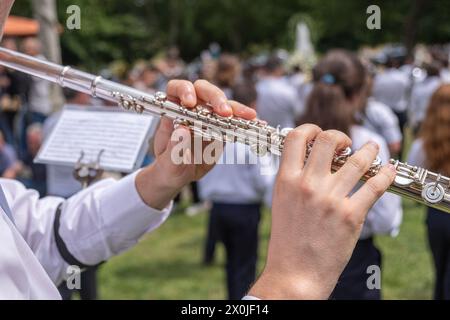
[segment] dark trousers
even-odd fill
[[[218,230],[217,215],[212,215],[212,212],[210,212],[208,223],[207,235],[206,237],[203,260],[204,264],[209,264],[213,263],[215,256],[216,245],[218,241],[218,235],[219,231]]]
[[[368,267],[372,265],[375,265],[381,268],[381,253],[375,246],[372,238],[363,240],[359,240],[357,244],[350,260],[340,277],[334,290],[329,299],[338,300],[381,300],[381,289],[368,289],[367,282],[372,273],[367,271]]]
[[[448,214],[433,208],[428,208],[427,223],[429,245],[432,252],[435,270],[435,280],[434,299],[439,300],[450,300],[450,215]]]
[[[228,298],[232,300],[241,299],[247,292],[255,279],[256,271],[258,244],[258,229],[261,215],[260,208],[260,204],[233,204],[215,203],[213,202],[210,214],[210,218],[213,225],[213,229],[216,234],[218,239],[223,242],[226,252],[226,274],[227,280]]]
[[[394,111],[394,112],[398,119],[400,129],[402,133],[403,138],[402,141],[402,145],[399,154],[399,158],[402,159],[405,142],[405,138],[404,140],[405,134],[405,130],[404,130],[408,120],[407,113],[406,109],[405,111],[400,112]]]

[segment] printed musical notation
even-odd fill
[[[139,115],[126,112],[82,110],[67,109],[63,111],[58,122],[34,161],[42,163],[64,164],[73,166],[79,158],[83,149],[85,161],[95,161],[100,151],[104,149],[100,161],[100,165],[103,169],[122,172],[130,172],[136,169],[140,164],[138,160],[144,158],[142,153],[148,150],[148,140],[153,121],[156,121],[154,117],[145,115]]]

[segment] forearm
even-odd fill
[[[164,176],[165,172],[159,166],[157,162],[156,162],[137,173],[136,179],[136,188],[142,200],[150,207],[160,210],[164,209],[180,191],[182,187],[169,184],[167,177]]]
[[[0,2],[0,40],[1,40],[3,33],[4,27],[11,8],[14,2],[14,0],[3,0],[1,1]]]

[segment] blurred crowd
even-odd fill
[[[409,54],[400,46],[387,46],[378,50],[362,50],[358,53],[335,49],[328,52],[313,66],[292,62],[292,56],[281,50],[249,57],[223,53],[217,44],[213,44],[194,61],[187,63],[181,59],[177,47],[169,48],[164,55],[148,60],[139,61],[128,67],[118,63],[101,72],[102,76],[128,85],[149,93],[164,91],[170,79],[206,79],[221,88],[228,97],[256,109],[259,117],[275,127],[290,128],[306,123],[314,123],[325,129],[337,129],[351,136],[355,150],[372,140],[380,146],[380,158],[384,164],[391,158],[407,158],[404,137],[409,134],[414,140],[410,161],[450,176],[450,91],[449,48],[445,46],[418,46],[413,55]],[[269,204],[275,177],[261,175],[257,167],[249,164],[217,165],[209,175],[197,183],[192,184],[190,189],[191,201],[186,213],[191,216],[209,209],[210,215],[204,251],[204,261],[206,265],[214,263],[215,243],[222,242],[226,250],[226,267],[228,295],[230,299],[240,299],[255,279],[259,237],[258,231],[262,207]],[[54,112],[50,83],[0,67],[0,176],[7,178],[18,179],[41,194],[68,197],[82,188],[72,175],[73,168],[63,166],[34,164],[33,160],[46,137],[57,122],[60,112]],[[386,193],[370,211],[354,253],[331,298],[338,299],[381,299],[381,288],[367,288],[367,267],[372,265],[382,266],[382,254],[373,241],[377,234],[397,235],[403,218],[400,198]],[[436,267],[436,298],[450,298],[450,243],[450,223],[447,216],[436,214],[428,218],[430,244]],[[1,45],[45,60],[41,53],[41,45],[36,38],[17,39],[5,38]],[[81,93],[65,90],[66,105],[84,106],[106,104]],[[246,145],[226,145],[224,156],[237,148],[248,153]],[[146,163],[152,161],[150,153]]]

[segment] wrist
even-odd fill
[[[322,286],[320,281],[316,281],[308,277],[283,275],[268,271],[264,271],[248,293],[249,296],[253,296],[260,299],[277,300],[323,300],[328,299],[331,292],[326,286]]]
[[[158,210],[161,210],[167,207],[172,199],[180,192],[182,186],[171,185],[168,178],[164,176],[164,170],[159,169],[157,162],[155,162],[138,172],[135,182],[137,191],[141,198],[148,206]]]

